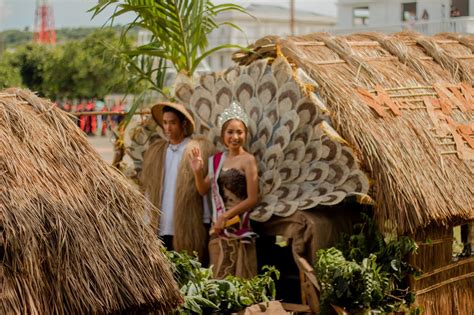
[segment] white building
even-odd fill
[[[241,28],[244,32],[228,27],[222,27],[211,33],[209,47],[213,47],[228,43],[240,45],[245,47],[259,39],[265,36],[270,35],[284,36],[291,35],[291,14],[289,9],[283,7],[271,5],[259,5],[253,4],[245,9],[251,16],[233,11],[223,13],[217,17],[218,22],[222,22],[226,21],[235,24]],[[295,10],[294,15],[294,35],[308,34],[333,28],[336,24],[336,18],[322,15],[308,11]],[[217,52],[211,55],[208,61],[209,65],[213,71],[223,69],[232,65],[232,54],[236,49],[225,49]]]
[[[272,5],[257,5],[253,4],[245,9],[250,15],[234,11],[224,12],[217,16],[216,21],[218,23],[226,22],[235,24],[242,29],[242,32],[234,28],[226,26],[222,26],[210,34],[208,49],[225,44],[239,45],[245,47],[259,39],[267,35],[272,35],[285,36],[291,34],[290,9]],[[322,31],[335,27],[337,18],[306,11],[295,10],[294,15],[294,35],[307,34],[315,32]],[[224,69],[233,64],[232,55],[237,49],[223,49],[214,53],[201,64],[198,71],[216,71]],[[138,45],[142,45],[150,42],[151,38],[151,33],[147,31],[139,31],[138,36]]]
[[[363,30],[393,32],[408,29],[418,31],[429,35],[441,32],[451,32],[474,33],[474,0],[367,0],[363,1],[359,0],[338,0],[337,5],[338,9],[337,28],[333,33],[345,33]]]

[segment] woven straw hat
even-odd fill
[[[161,102],[154,105],[151,110],[152,115],[154,119],[159,125],[163,127],[163,108],[167,106],[172,108],[178,111],[183,114],[188,121],[185,127],[185,131],[187,136],[191,136],[195,129],[195,123],[191,115],[188,111],[183,105],[178,103],[165,102]]]

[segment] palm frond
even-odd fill
[[[94,12],[93,17],[102,12],[107,7],[114,5],[116,9],[110,18],[116,18],[125,14],[133,14],[137,17],[127,25],[126,32],[135,27],[139,27],[150,32],[155,40],[146,46],[142,46],[130,52],[134,57],[139,54],[152,55],[169,60],[178,72],[184,72],[192,75],[204,58],[221,49],[234,48],[243,48],[236,45],[230,46],[222,45],[217,48],[207,49],[209,43],[208,38],[211,32],[220,27],[226,26],[242,31],[237,25],[228,22],[216,23],[216,16],[221,13],[232,11],[248,14],[241,6],[234,4],[214,4],[208,0],[197,1],[189,0],[167,0],[163,1],[143,0],[102,0],[90,10]]]

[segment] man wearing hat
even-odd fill
[[[167,248],[179,251],[185,250],[190,254],[197,252],[200,259],[204,259],[207,242],[207,232],[204,224],[210,222],[210,211],[206,201],[196,190],[192,171],[186,159],[193,148],[197,146],[209,155],[213,154],[213,147],[208,140],[202,137],[191,138],[195,126],[193,118],[182,104],[163,102],[153,106],[151,111],[154,119],[163,129],[166,139],[159,139],[152,143],[144,155],[143,166],[140,179],[146,194],[150,200],[160,211],[151,213],[150,218],[150,224],[160,237]]]

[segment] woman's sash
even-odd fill
[[[219,152],[209,158],[209,176],[211,187],[211,198],[213,210],[212,213],[213,221],[216,222],[218,216],[222,214],[226,211],[225,204],[222,197],[219,193],[218,179],[226,157],[226,152]],[[250,212],[248,211],[239,216],[240,220],[239,228],[225,228],[222,236],[229,238],[245,239],[256,237],[256,233],[251,232],[249,218]]]
[[[212,212],[212,217],[214,222],[216,221],[218,216],[225,212],[225,205],[223,200],[219,193],[218,180],[219,175],[221,170],[226,156],[226,152],[219,152],[209,158],[209,176],[211,187],[211,198],[213,211]]]

